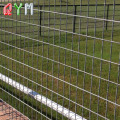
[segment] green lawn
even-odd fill
[[[83,96],[84,98],[84,107],[89,109],[91,104],[91,110],[97,113],[98,103],[98,97],[94,96],[95,95],[98,95],[99,87],[100,82],[100,91],[99,96],[106,99],[108,93],[108,100],[115,102],[117,84],[109,83],[109,90],[107,93],[108,82],[102,79],[99,79],[100,73],[102,71],[101,77],[108,80],[108,76],[110,81],[117,83],[118,77],[118,68],[120,48],[120,44],[114,43],[112,45],[112,57],[110,55],[111,45],[112,22],[108,22],[108,30],[105,29],[106,22],[99,20],[95,21],[94,19],[81,18],[77,17],[76,20],[76,26],[75,33],[77,33],[73,35],[69,32],[73,32],[73,18],[69,16],[66,19],[66,15],[55,15],[51,12],[50,15],[51,20],[48,22],[49,14],[47,13],[42,13],[42,26],[53,28],[55,27],[56,31],[46,28],[42,27],[42,34],[40,37],[40,27],[32,24],[39,25],[39,18],[40,13],[36,11],[33,16],[24,16],[24,10],[21,11],[21,16],[17,16],[15,15],[9,18],[19,20],[19,21],[14,21],[5,19],[3,15],[1,15],[0,20],[0,54],[2,54],[0,58],[0,73],[1,73],[19,82],[45,96],[62,105],[67,108],[69,108],[69,101],[39,86],[33,83],[22,77],[23,76],[31,80],[36,82],[45,87],[58,93],[66,98],[70,98],[72,101],[76,102],[81,105],[83,104]],[[62,116],[54,111],[52,114],[50,109],[40,103],[37,103],[28,96],[9,86],[2,82],[0,82],[0,86],[11,93],[15,96],[36,109],[46,115],[46,111],[49,118],[53,114],[52,119],[56,119],[56,116],[61,120]],[[13,97],[10,97],[6,92],[0,92],[0,98],[6,101],[32,119],[36,119],[36,114],[39,120],[41,116],[27,107],[20,102],[16,101]],[[104,14],[103,7],[98,7],[98,13],[95,12],[95,7],[90,7],[90,11],[89,16],[94,18],[95,14],[99,18],[104,18]],[[114,120],[114,115],[115,105],[108,102],[107,119]],[[119,23],[114,23],[113,41],[120,42]],[[103,116],[105,116],[106,110],[106,101],[99,99],[99,109],[98,113]],[[68,83],[63,83],[65,81],[93,93],[91,96],[91,103],[90,100],[90,94],[79,89],[77,89],[73,86],[70,87]],[[119,12],[119,6],[116,6],[115,16],[115,20],[118,21],[120,20]],[[116,120],[120,120],[120,108],[116,106]],[[82,7],[82,16],[87,16],[87,7]],[[89,111],[84,109],[83,117],[89,119]],[[41,73],[40,70],[45,72],[50,75],[57,77],[62,80],[54,79],[51,77]],[[117,104],[120,104],[120,87],[118,86]],[[76,113],[82,116],[82,107],[77,106],[77,110]],[[109,19],[112,19],[113,12],[113,8],[111,5],[109,13]],[[75,111],[75,104],[70,101],[70,110]],[[91,120],[96,120],[98,115],[91,113]],[[73,13],[73,7],[71,7],[67,10],[71,13]],[[63,32],[59,32],[59,29],[70,31],[67,33]],[[91,75],[85,74],[84,75],[84,71],[90,74],[97,76],[92,78]],[[77,9],[77,15],[79,15],[80,6]],[[65,12],[66,8],[64,6],[61,12]],[[86,33],[87,22],[88,22],[88,33]],[[11,72],[13,71],[21,75],[21,76],[17,75]],[[110,57],[112,62],[111,67],[108,61],[110,61]],[[99,5],[104,1],[98,0]],[[102,41],[103,36],[107,41]],[[51,7],[51,11],[54,11],[54,7]],[[98,120],[102,120],[102,118],[98,116]],[[86,1],[84,0],[82,4],[86,4]],[[107,60],[101,62],[101,55],[103,60]],[[76,0],[76,5],[80,2]],[[60,7],[56,11],[60,12]],[[26,24],[25,22],[30,22],[31,24]],[[66,23],[70,23],[67,26],[66,30]],[[93,39],[94,36],[99,39]],[[85,57],[84,53],[85,54],[90,55]],[[109,72],[109,66],[112,69]],[[48,10],[47,6],[44,10]],[[38,73],[35,69],[39,69]],[[94,4],[94,1],[89,3]],[[12,32],[18,35],[11,34]],[[90,37],[85,37],[86,34]],[[7,69],[11,70],[8,73]],[[112,2],[109,0],[108,4]],[[71,1],[68,3],[73,4]],[[61,16],[61,22],[59,21]],[[20,21],[24,21],[24,23],[20,22]],[[92,89],[90,88],[92,83]],[[77,94],[77,100],[75,99]],[[95,25],[96,27],[96,33],[95,30]],[[6,55],[9,59],[5,57]],[[45,119],[44,117],[40,119]],[[91,57],[95,56],[96,58]],[[72,69],[70,69],[71,67],[72,64]],[[77,35],[80,33],[81,35]]]
[[[61,4],[66,5],[68,2],[68,5],[74,5],[72,4],[79,5],[80,5],[80,3],[84,4],[88,4],[88,0],[61,0],[61,3],[60,0],[59,1],[55,0],[45,0],[47,1],[41,0],[38,2],[38,0],[20,0],[18,1],[17,2],[21,1],[20,2],[24,3],[25,1],[25,3],[34,2],[34,4],[35,4],[39,5],[37,4],[44,5],[42,4],[49,5],[49,4],[54,5],[56,2],[56,5],[60,5]],[[114,0],[102,0],[97,0],[97,3],[100,4],[104,4],[105,1],[106,1],[106,4],[113,4],[114,2]],[[12,2],[16,2],[16,1],[17,0],[2,0],[2,3],[6,3],[10,2],[14,1]],[[89,0],[89,4],[96,4],[96,0]],[[115,4],[120,4],[120,1],[119,0],[115,0]]]
[[[88,4],[88,0],[60,0],[63,2],[61,2],[62,4],[66,4],[67,2],[68,1],[68,4],[70,5],[77,4],[75,5],[80,5],[81,1],[83,5],[84,4]],[[50,4],[54,4],[52,0],[48,1],[50,0],[47,1],[47,0],[46,1],[42,0],[38,3],[42,4],[45,3],[45,4],[49,4],[50,1]],[[96,0],[89,0],[89,4],[96,4]],[[98,4],[104,4],[104,2],[105,0],[97,0]],[[113,0],[106,0],[107,5],[108,4],[113,4]],[[120,4],[120,1],[119,0],[115,0],[116,5],[117,4]],[[57,3],[55,4],[59,4],[61,3],[59,1],[53,0]],[[34,2],[37,3],[39,2]],[[38,0],[34,0],[36,1]],[[33,0],[31,0],[31,1],[32,1]]]

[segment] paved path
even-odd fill
[[[12,107],[1,100],[0,101],[0,120],[29,120],[27,117],[23,115],[15,109],[13,108]]]

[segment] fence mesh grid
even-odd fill
[[[83,120],[87,119],[92,120],[100,120],[105,119],[116,120],[120,120],[120,80],[119,82],[120,74],[120,27],[120,2],[117,0],[22,0],[0,0],[0,73],[0,98],[15,108],[23,114],[32,120],[57,119],[57,120],[76,119]],[[12,16],[4,15],[3,12],[3,8],[8,2],[12,4]],[[29,9],[27,15],[25,15],[25,3],[33,3],[33,8],[34,13],[32,16]],[[14,2],[19,6],[21,2],[23,5],[20,11],[20,15],[17,15],[17,10],[14,6]],[[11,119],[15,119],[13,115]]]

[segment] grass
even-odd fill
[[[34,2],[34,4],[38,4],[38,3],[43,5],[44,2],[45,5],[50,4],[54,5],[55,2],[57,5],[60,5],[60,1],[54,0],[55,1],[49,0],[45,0],[47,1],[42,0],[38,2],[38,0],[33,0],[35,1],[31,0],[25,0],[25,2],[30,2]],[[83,5],[84,4],[88,4],[88,0],[73,0],[75,1],[69,0],[60,0],[62,1],[61,4],[67,4],[68,3],[70,5],[77,4],[75,5],[80,5],[81,1]],[[112,4],[115,2],[112,0],[106,0],[106,4]],[[97,3],[100,4],[104,4],[105,0],[97,0]],[[89,4],[96,4],[96,0],[89,0]],[[6,2],[10,1],[8,2],[12,2],[12,0],[3,0],[0,2],[4,3],[4,1]],[[120,1],[119,0],[115,0],[116,5],[117,4],[120,4]],[[13,2],[16,2],[16,0],[13,0]],[[24,1],[21,0],[22,3],[24,3]]]
[[[106,99],[108,93],[108,100],[115,102],[117,85],[109,83],[109,89],[107,93],[108,82],[98,78],[94,77],[92,79],[91,75],[88,75],[81,71],[85,71],[88,73],[100,76],[100,68],[102,72],[101,77],[111,81],[117,83],[118,77],[118,65],[111,63],[111,71],[109,71],[110,64],[109,62],[111,57],[111,61],[118,64],[119,62],[120,44],[114,43],[112,45],[112,57],[110,54],[111,46],[110,39],[111,41],[112,26],[112,22],[107,23],[109,26],[107,32],[103,26],[104,21],[96,21],[96,34],[95,31],[95,20],[88,20],[88,31],[87,35],[94,37],[95,36],[100,39],[87,38],[83,35],[86,35],[87,18],[76,18],[76,33],[80,32],[82,36],[78,35],[73,35],[70,33],[66,33],[57,31],[49,30],[46,28],[42,28],[42,34],[40,37],[39,34],[40,26],[33,26],[32,24],[38,24],[39,12],[35,11],[34,16],[24,16],[24,10],[20,12],[23,13],[21,16],[15,16],[16,12],[14,9],[14,16],[10,17],[17,20],[32,23],[30,25],[23,23],[10,21],[0,18],[0,51],[1,56],[0,61],[1,61],[0,66],[1,65],[0,69],[1,73],[6,75],[15,80],[25,85],[43,95],[62,105],[68,109],[70,103],[70,110],[75,111],[75,104],[53,93],[46,89],[34,84],[26,79],[7,70],[6,68],[15,72],[31,80],[36,82],[45,87],[58,93],[66,98],[70,98],[72,101],[76,102],[81,105],[83,104],[83,97],[84,99],[84,107],[89,109],[91,105],[91,110],[97,113],[98,103],[98,97],[91,95],[91,103],[90,100],[90,94],[86,93],[79,89],[77,89],[77,93],[75,87],[71,86],[63,82],[65,81],[84,89],[98,96],[99,87],[100,87],[100,91],[99,95]],[[62,116],[56,112],[39,103],[15,89],[7,85],[1,81],[0,84],[1,87],[15,96],[26,103],[44,114],[53,119],[62,119]],[[2,91],[0,94],[1,98],[9,103],[30,118],[34,119],[38,117],[37,119],[45,119],[44,117],[34,111],[12,97],[6,93]],[[54,22],[58,24],[58,25],[55,24],[55,29],[60,29],[60,19],[54,20],[54,14],[50,13],[51,21],[47,21],[49,13],[42,13],[42,17],[47,19],[42,21],[42,25],[48,26],[50,22],[50,27],[54,29]],[[72,24],[73,18],[68,17],[68,21],[65,21],[66,17],[67,16],[61,15],[62,20],[61,21],[62,26],[61,27],[62,31],[66,29],[66,23],[69,23],[66,30],[72,32],[73,25]],[[108,103],[107,110],[107,119],[114,119],[114,115],[115,105]],[[103,99],[99,99],[99,114],[105,117],[106,109],[106,103]],[[113,35],[113,40],[118,43],[120,38],[119,29],[119,24],[115,23]],[[83,117],[89,119],[89,111],[77,106],[77,110],[76,113],[82,116],[82,111],[83,109]],[[102,19],[104,15],[103,7],[98,7],[98,11],[97,16]],[[36,69],[43,71],[60,79],[64,80],[64,81],[60,81],[35,70]],[[116,106],[116,120],[120,120],[120,108]],[[94,17],[95,15],[95,7],[90,7],[90,11],[89,16]],[[119,20],[119,7],[116,7],[116,15],[115,20]],[[118,86],[117,104],[120,104],[120,93],[119,91],[120,87]],[[2,31],[1,29],[7,31],[22,35],[23,36],[16,36],[6,32]],[[111,5],[109,15],[109,19],[112,19],[113,9]],[[82,13],[83,17],[87,15],[86,7],[82,7],[83,12]],[[91,120],[97,120],[97,115],[91,113]],[[103,27],[104,29],[104,39],[109,40],[109,41],[101,41],[103,34]],[[8,56],[8,57],[18,61],[19,62],[14,61],[3,56],[2,55]],[[89,56],[85,57],[85,52],[88,55],[97,57],[97,59]],[[100,57],[108,61],[102,61],[102,69]],[[81,20],[81,30],[78,25]],[[56,18],[60,18],[60,14],[55,16]],[[71,12],[72,7],[70,7],[68,12]],[[55,7],[51,7],[51,11],[53,11]],[[61,12],[65,12],[65,8],[64,7]],[[98,116],[98,120],[102,120],[102,118]],[[78,15],[80,14],[79,11],[80,8],[78,7]],[[78,50],[79,51],[84,54],[78,54]],[[71,69],[67,66],[72,66],[73,68]],[[100,4],[104,1],[98,1]],[[48,10],[47,6],[44,10]],[[59,7],[56,11],[60,11]],[[103,57],[101,52],[103,49]],[[25,38],[26,36],[32,39]],[[91,4],[95,4],[92,1]],[[66,68],[64,64],[67,64]],[[92,89],[90,88],[92,83]],[[62,49],[67,48],[68,50]],[[73,52],[70,51],[72,48]],[[76,99],[76,94],[77,96],[77,102]],[[82,70],[78,71],[76,69]],[[52,60],[57,61],[53,62]],[[76,0],[76,4],[78,1]],[[69,4],[73,4],[72,2]],[[1,14],[3,18],[4,16]],[[26,66],[29,65],[30,67]],[[52,46],[55,45],[55,47]]]

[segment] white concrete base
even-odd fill
[[[68,118],[68,119],[73,120],[88,120],[84,118],[83,118],[77,114],[73,113],[75,112],[70,111],[66,108],[62,106],[47,98],[46,97],[39,94],[25,86],[15,81],[0,73],[0,80],[4,81],[5,82],[15,88],[28,95],[29,95],[38,101],[54,110]]]

